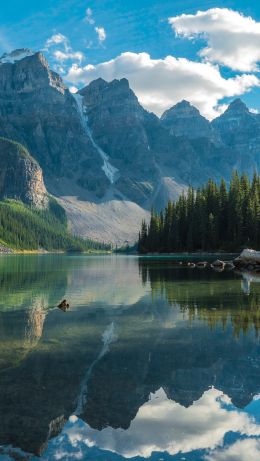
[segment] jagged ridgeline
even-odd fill
[[[195,190],[191,186],[186,194],[183,193],[177,201],[169,203],[165,210],[159,214],[152,211],[149,225],[143,222],[139,236],[138,247],[139,253],[156,252],[172,252],[205,250],[206,251],[220,250],[237,251],[246,246],[259,247],[260,243],[260,177],[255,173],[251,182],[246,174],[239,176],[235,171],[228,187],[223,179],[219,185],[210,179],[207,184]]]
[[[3,252],[6,247],[17,250],[39,250],[37,249],[80,251],[107,249],[107,246],[95,242],[70,235],[65,211],[54,198],[48,195],[43,180],[42,171],[37,162],[22,145],[4,138],[0,138],[0,242]]]

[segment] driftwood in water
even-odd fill
[[[69,302],[68,304],[66,299],[65,298],[62,302],[61,300],[61,304],[60,302],[57,307],[64,311],[68,310],[69,308]]]

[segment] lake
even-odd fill
[[[0,461],[71,460],[116,461],[126,460],[173,461],[255,461],[260,458],[260,338],[260,278],[232,271],[216,272],[212,269],[194,269],[177,266],[171,258],[140,258],[133,256],[110,256],[50,255],[13,255],[0,257]],[[71,305],[64,311],[56,307],[64,298]]]

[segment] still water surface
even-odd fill
[[[117,461],[125,460],[176,461],[257,461],[260,457],[260,284],[258,279],[232,272],[217,273],[210,269],[192,269],[175,267],[170,259],[154,259],[123,256],[90,256],[41,255],[37,256],[4,256],[0,258],[0,461],[27,460],[57,461],[74,460]],[[65,297],[71,305],[66,312],[55,307]]]

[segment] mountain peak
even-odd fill
[[[173,108],[176,107],[174,108],[178,107],[176,108],[181,107],[187,107],[194,108],[194,106],[192,106],[190,102],[184,99],[183,100],[179,102],[174,106],[173,107]]]
[[[27,48],[22,48],[20,49],[16,49],[14,50],[9,53],[5,53],[1,56],[0,60],[0,64],[14,64],[14,63],[23,59],[27,57],[32,56],[37,53]]]
[[[218,142],[216,137],[208,120],[200,114],[199,110],[189,102],[185,100],[183,100],[164,112],[161,118],[164,127],[168,129],[170,133],[176,136],[184,136],[190,139],[202,138],[206,138]]]
[[[202,117],[198,109],[189,102],[186,100],[182,100],[172,107],[164,112],[161,117],[161,120],[164,121],[171,119],[177,116],[179,118],[184,118],[198,116]]]
[[[0,70],[1,76],[0,91],[9,92],[27,92],[35,90],[35,89],[50,86],[64,95],[67,89],[59,75],[51,70],[48,62],[44,55],[40,51],[35,52],[27,48],[21,48],[2,55],[0,59]],[[19,71],[14,73],[10,72],[11,65],[18,69]],[[26,72],[19,72],[21,68],[26,69]]]
[[[226,112],[232,112],[230,111],[237,113],[248,113],[249,111],[248,107],[246,105],[240,98],[236,98],[236,99],[232,101],[228,107]]]
[[[125,78],[121,78],[123,79],[115,79],[110,83],[115,86],[129,89],[129,81]]]
[[[100,91],[104,90],[106,88],[111,89],[113,92],[113,89],[125,90],[129,90],[129,83],[127,79],[125,78],[119,79],[115,79],[109,82],[100,77],[92,81],[85,87],[77,92],[83,96],[89,92],[89,90]]]

